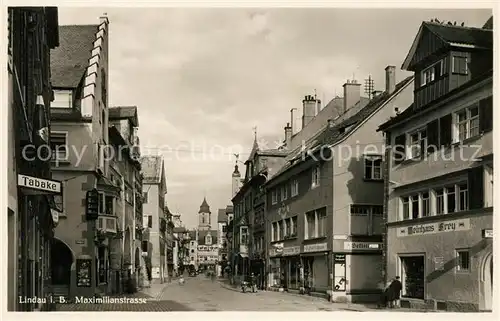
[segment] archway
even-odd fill
[[[480,274],[481,272],[481,278],[480,278],[482,290],[482,301],[480,305],[480,310],[488,311],[492,311],[493,285],[493,265],[492,254],[490,251],[485,257],[482,263],[481,269]]]
[[[60,286],[69,287],[71,280],[71,266],[73,262],[73,255],[71,249],[63,242],[58,239],[54,238],[51,247],[51,272],[52,284],[56,286]]]

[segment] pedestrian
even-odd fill
[[[392,282],[390,284],[387,290],[388,295],[387,296],[390,308],[399,308],[400,306],[400,299],[402,287],[402,284],[399,276],[396,276]]]

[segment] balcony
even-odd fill
[[[117,232],[117,218],[116,216],[106,215],[99,215],[98,218],[96,225],[97,230],[106,234],[116,234]]]

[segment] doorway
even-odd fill
[[[481,275],[482,273],[481,281],[483,289],[483,300],[481,310],[486,311],[492,311],[492,307],[493,303],[492,304],[493,292],[493,266],[492,253],[488,253],[481,268]]]
[[[414,256],[400,256],[401,275],[402,291],[402,296],[407,298],[424,299],[425,275],[425,260],[423,255],[418,255]]]
[[[51,271],[51,276],[53,288],[53,295],[67,297],[69,293],[69,289],[71,282],[71,267],[73,263],[73,255],[71,249],[63,242],[55,238],[54,239],[51,246],[50,256],[51,264],[50,263]]]

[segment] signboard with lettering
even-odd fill
[[[444,258],[442,257],[436,257],[434,258],[435,270],[442,271],[444,270]]]
[[[289,247],[284,247],[283,250],[283,256],[289,256],[296,255],[300,254],[300,246],[293,246]]]
[[[483,229],[482,232],[482,237],[485,238],[493,238],[493,230],[491,229]]]
[[[369,250],[374,251],[381,250],[382,248],[382,243],[364,242],[344,242],[344,250],[350,250],[348,251],[355,250]]]
[[[31,190],[31,193],[27,191],[27,194],[53,194],[51,193],[57,194],[61,193],[61,182],[52,180],[38,178],[20,174],[18,174],[18,186]]]
[[[91,274],[92,260],[90,259],[77,259],[76,262],[76,279],[77,287],[91,287],[92,281]]]
[[[346,258],[345,254],[334,254],[333,257],[334,264],[333,268],[334,290],[335,291],[341,292],[346,290]]]
[[[456,231],[465,231],[470,230],[470,219],[460,219],[458,220],[448,221],[432,223],[415,225],[404,227],[397,228],[397,236],[400,237],[435,234]]]
[[[198,262],[201,264],[214,264],[218,259],[218,245],[198,245],[197,249],[198,251]]]
[[[316,244],[304,245],[304,249],[303,252],[316,252],[327,251],[327,243],[318,243],[320,244]]]

